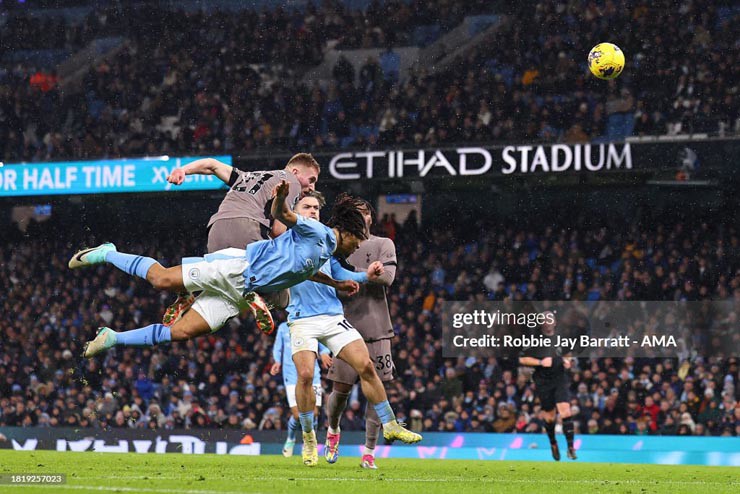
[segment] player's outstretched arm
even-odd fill
[[[274,219],[283,223],[288,228],[292,228],[298,221],[297,216],[288,206],[286,199],[289,193],[289,184],[284,179],[275,189],[273,192],[273,199],[271,209],[271,214]]]
[[[309,280],[335,288],[338,292],[342,292],[348,296],[354,296],[359,290],[359,286],[358,282],[350,279],[340,280],[339,281],[319,271],[310,277]]]
[[[232,173],[233,167],[212,158],[204,158],[192,162],[180,168],[176,168],[167,178],[167,181],[175,185],[181,185],[187,175],[197,174],[200,175],[214,175],[224,182],[228,184]]]
[[[273,239],[278,237],[287,231],[287,228],[284,224],[279,221],[273,221],[270,234]]]

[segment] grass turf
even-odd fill
[[[29,486],[0,485],[0,492],[53,493],[103,492],[181,494],[256,493],[320,493],[363,494],[376,492],[391,493],[395,492],[420,494],[484,492],[489,493],[607,492],[650,493],[740,492],[740,469],[729,467],[678,466],[536,462],[427,460],[401,460],[383,459],[378,462],[380,470],[370,471],[359,468],[357,458],[341,458],[337,464],[329,465],[322,458],[318,467],[310,468],[302,466],[299,455],[289,459],[277,456],[229,456],[217,455],[84,453],[44,451],[29,452],[0,450],[0,474],[67,474],[67,482],[63,485]]]

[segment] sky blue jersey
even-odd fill
[[[310,281],[305,281],[290,288],[290,303],[287,309],[289,321],[321,315],[343,315],[343,306],[334,288],[327,285]],[[367,272],[355,272],[344,269],[336,258],[331,257],[329,261],[321,266],[320,271],[338,281],[353,280],[362,283],[367,282]]]
[[[284,385],[297,385],[297,371],[291,355],[290,332],[287,323],[283,322],[278,328],[276,335],[272,353],[274,361],[281,364],[281,369]],[[314,386],[320,386],[321,376],[319,363],[317,359],[315,366],[313,381]],[[329,349],[319,342],[319,354],[330,354]]]
[[[313,219],[308,219],[298,215],[296,224],[276,239],[260,241],[249,244],[245,250],[249,265],[244,272],[245,284],[245,292],[256,291],[269,293],[291,287],[306,280],[317,272],[330,258],[336,247],[337,241],[332,229]]]

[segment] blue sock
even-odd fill
[[[152,258],[112,251],[111,252],[107,252],[105,258],[106,262],[113,264],[114,266],[130,275],[134,275],[144,279],[146,279],[146,275],[151,266],[158,262]]]
[[[296,433],[297,430],[299,426],[299,422],[291,415],[288,422],[288,440],[291,441],[295,441]]]
[[[117,344],[128,346],[144,346],[148,347],[171,341],[171,332],[170,328],[161,324],[153,324],[146,327],[128,331],[121,332],[117,332],[116,337]]]
[[[385,401],[375,404],[374,407],[382,424],[385,424],[396,420],[395,415],[388,401],[386,399]]]
[[[308,412],[299,412],[299,419],[301,427],[304,433],[308,433],[313,431],[314,415],[313,411]]]

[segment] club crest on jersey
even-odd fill
[[[200,270],[197,268],[193,268],[189,270],[188,274],[189,278],[195,280],[199,278],[200,274]]]
[[[313,270],[314,268],[314,263],[312,259],[311,258],[307,258],[304,262],[304,266],[306,270]]]

